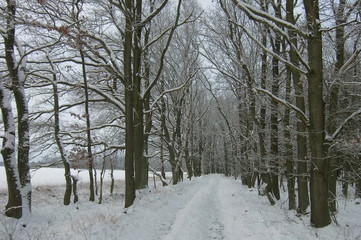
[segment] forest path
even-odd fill
[[[170,232],[165,236],[164,240],[171,240],[184,239],[186,235],[188,240],[196,239],[194,240],[203,239],[224,239],[223,229],[224,229],[220,213],[220,201],[218,192],[220,188],[220,181],[219,177],[206,178],[194,187],[198,188],[197,192],[190,198],[185,206],[176,213],[176,216]]]
[[[277,217],[266,214],[259,209],[260,200],[263,200],[255,192],[249,194],[251,190],[242,187],[239,181],[235,181],[222,175],[213,174],[193,179],[168,188],[167,192],[163,192],[164,189],[154,190],[149,194],[142,196],[142,194],[138,195],[135,207],[128,210],[126,219],[125,217],[121,224],[123,228],[119,231],[118,235],[130,240],[136,239],[187,240],[216,240],[225,239],[229,240],[250,239],[264,239],[265,235],[269,239],[289,239],[289,233],[286,228],[271,227],[273,221],[277,221]],[[266,199],[264,199],[265,207],[270,207]]]
[[[32,215],[20,221],[26,221],[28,226],[24,229],[16,220],[7,222],[0,218],[0,240],[5,229],[7,233],[18,229],[23,235],[14,239],[25,239],[92,240],[192,240],[262,240],[266,239],[275,240],[292,240],[315,239],[319,240],[342,239],[360,239],[361,229],[358,221],[361,211],[358,205],[348,204],[349,209],[340,208],[340,213],[339,217],[342,227],[336,226],[335,224],[323,229],[313,229],[309,223],[309,216],[297,217],[295,213],[287,210],[287,195],[282,191],[282,200],[277,202],[275,206],[270,206],[267,198],[258,196],[257,190],[242,186],[241,181],[218,174],[213,174],[195,178],[190,181],[186,180],[174,186],[151,188],[137,191],[137,197],[133,206],[125,210],[120,200],[124,197],[105,198],[103,204],[98,204],[84,200],[79,202],[75,205],[62,206],[59,198],[49,197],[49,193],[41,195],[41,204],[35,204]]]

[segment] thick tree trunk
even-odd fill
[[[15,26],[16,4],[15,0],[7,0],[6,17],[6,32],[4,36],[5,54],[5,58],[10,79],[11,79],[12,88],[16,104],[17,112],[17,130],[18,136],[17,159],[18,174],[20,183],[23,208],[23,214],[28,211],[31,212],[31,191],[30,174],[29,157],[30,143],[29,120],[29,116],[27,102],[24,87],[26,61],[26,57],[22,59],[20,63],[17,63],[15,51]],[[24,55],[23,51],[24,51],[23,47],[19,43],[18,49],[21,56]]]
[[[133,109],[134,91],[134,87],[132,81],[132,33],[133,27],[131,14],[133,11],[132,5],[133,7],[134,1],[130,0],[125,0],[126,13],[125,16],[124,44],[124,51],[123,55],[124,67],[125,93],[125,123],[126,127],[125,142],[125,196],[125,208],[130,207],[133,203],[135,199],[134,167],[134,126]]]
[[[141,71],[142,55],[141,43],[142,35],[142,27],[139,23],[141,22],[142,14],[142,0],[136,0],[135,13],[135,24],[136,28],[134,29],[133,50],[133,65],[134,99],[134,111],[135,109],[134,118],[134,144],[135,178],[135,185],[136,189],[142,189],[148,187],[148,160],[145,156],[145,145],[144,122],[144,102],[141,95],[141,89],[142,75]]]
[[[301,117],[297,115],[298,120],[296,125],[297,133],[297,174],[298,196],[298,204],[297,211],[301,214],[305,214],[309,205],[308,181],[307,156],[307,144],[306,127],[304,122],[302,122]],[[294,86],[296,98],[296,105],[301,111],[305,112],[305,105],[303,85],[302,81],[300,81],[300,74],[296,71],[292,71],[293,86]],[[294,0],[287,0],[286,5],[287,15],[287,19],[290,23],[295,24],[296,22],[294,16]],[[299,65],[299,60],[295,50],[292,48],[290,48],[290,61],[297,66]],[[289,30],[289,34],[291,41],[295,48],[297,48],[297,35],[293,30]]]
[[[328,204],[328,168],[327,157],[324,150],[325,136],[325,121],[323,95],[323,75],[322,42],[322,35],[320,31],[319,4],[317,0],[304,0],[304,5],[307,17],[308,31],[310,31],[308,39],[308,57],[309,65],[311,69],[307,76],[308,78],[308,95],[309,119],[309,134],[311,153],[311,177],[310,182],[311,204],[311,223],[316,227],[323,227],[329,225],[331,221]]]
[[[2,156],[4,164],[7,182],[8,192],[8,201],[6,207],[5,214],[9,217],[18,218],[18,219],[22,217],[22,198],[20,190],[20,184],[18,176],[16,164],[15,147],[16,146],[15,139],[15,122],[14,117],[12,112],[10,99],[4,87],[2,82],[0,82],[0,105],[4,127],[4,136],[1,151]]]

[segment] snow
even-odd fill
[[[361,224],[359,220],[361,215],[361,205],[356,203],[361,201],[354,199],[339,199],[339,212],[337,216],[339,227],[334,223],[322,229],[316,229],[310,226],[309,216],[297,217],[295,211],[287,211],[287,198],[285,193],[275,206],[271,206],[265,197],[258,196],[257,190],[242,186],[240,181],[217,174],[204,176],[185,181],[175,186],[160,187],[160,182],[155,190],[151,183],[149,189],[137,191],[137,198],[133,206],[127,209],[123,208],[123,200],[124,182],[118,180],[113,197],[105,194],[103,204],[88,202],[86,196],[86,189],[80,191],[80,202],[69,206],[62,206],[63,187],[49,184],[58,184],[63,174],[61,169],[48,169],[38,170],[33,177],[34,192],[33,209],[32,214],[18,221],[0,216],[0,235],[8,236],[9,231],[17,235],[17,239],[114,239],[137,240],[141,239],[154,240],[173,240],[182,239],[191,240],[224,239],[230,240],[249,239],[282,239],[361,239]],[[115,171],[117,180],[123,178],[123,171]],[[86,182],[87,172],[79,172],[80,177]],[[0,204],[7,200],[0,198]]]

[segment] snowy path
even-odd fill
[[[173,223],[171,231],[167,234],[164,240],[171,240],[184,239],[184,235],[188,237],[187,239],[224,239],[223,230],[223,225],[220,218],[220,201],[217,193],[219,189],[219,178],[207,178],[207,186],[199,185],[195,187],[199,189],[198,190],[195,195],[190,198],[184,208],[178,211],[176,215],[175,222]]]
[[[76,205],[62,206],[60,200],[44,195],[44,199],[39,204],[34,206],[33,213],[27,220],[27,229],[22,229],[20,224],[6,223],[0,219],[0,240],[3,239],[1,235],[16,227],[23,231],[21,237],[14,239],[103,240],[214,240],[261,240],[268,239],[280,240],[315,239],[319,240],[346,239],[361,239],[361,226],[358,221],[361,214],[361,208],[349,200],[347,208],[341,208],[338,217],[341,228],[332,223],[329,227],[322,229],[313,229],[309,223],[309,216],[297,217],[294,212],[287,211],[287,200],[285,196],[275,206],[271,206],[266,198],[258,196],[256,189],[249,189],[241,185],[241,181],[219,175],[210,175],[196,178],[191,181],[186,180],[178,185],[137,192],[137,199],[132,207],[124,210],[121,198],[109,198],[101,205],[83,200]],[[6,231],[2,230],[2,226],[8,227]]]
[[[277,211],[272,213],[272,207],[268,204],[267,200],[258,196],[256,192],[249,192],[248,188],[243,188],[238,181],[219,175],[211,175],[198,178],[191,181],[186,181],[178,186],[171,187],[167,192],[167,194],[156,197],[149,201],[148,197],[154,196],[154,192],[137,201],[134,208],[128,213],[122,224],[123,228],[119,232],[119,236],[123,236],[127,240],[149,239],[176,240],[192,240],[225,239],[229,240],[250,239],[264,239],[265,235],[269,239],[304,239],[305,234],[310,234],[307,228],[305,232],[297,230],[291,233],[285,225],[287,216],[279,214],[280,209],[273,209]],[[260,203],[264,205],[260,208]],[[262,211],[268,209],[266,213]]]
[[[218,192],[220,188],[220,176],[204,177],[199,179],[193,180],[172,188],[172,191],[167,194],[148,202],[140,200],[124,220],[127,222],[124,226],[126,226],[120,234],[126,239],[144,239],[183,240],[216,239],[224,239],[223,226],[220,211],[220,201]]]
[[[358,239],[361,232],[358,226],[350,231],[358,230],[352,233],[356,238],[350,237],[350,233],[346,232],[351,221],[346,224],[344,228],[339,228],[333,224],[326,228],[319,230],[315,229],[310,226],[308,217],[300,218],[295,216],[294,212],[286,210],[287,206],[286,199],[280,201],[274,206],[270,206],[267,198],[258,196],[256,189],[249,189],[241,185],[239,181],[219,175],[208,175],[170,187],[164,192],[147,194],[144,198],[137,201],[132,211],[127,213],[127,216],[121,224],[124,228],[117,233],[124,239],[131,240],[147,239],[156,240],[210,240],[214,239],[237,240],[244,239],[251,240],[268,239],[272,240],[337,239]],[[361,211],[357,210],[356,218]],[[149,197],[153,197],[150,201]]]

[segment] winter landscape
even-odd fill
[[[235,239],[361,239],[361,0],[55,0],[0,0],[0,137],[1,141],[0,172],[0,240],[55,239],[186,239]]]
[[[62,196],[64,189],[63,173],[61,169],[43,168],[32,173],[34,198],[32,214],[24,217],[20,220],[7,219],[2,216],[0,223],[0,239],[18,239],[115,239],[137,240],[142,239],[166,239],[170,240],[181,239],[194,240],[205,239],[227,239],[232,240],[247,239],[260,240],[265,238],[277,240],[310,239],[361,239],[361,227],[360,218],[361,214],[360,199],[350,199],[338,198],[339,212],[337,216],[337,222],[323,229],[315,229],[310,224],[309,214],[298,217],[296,211],[288,211],[286,195],[283,191],[281,200],[275,205],[271,206],[266,198],[258,196],[258,189],[250,189],[242,185],[241,181],[218,174],[204,176],[172,186],[162,187],[160,181],[156,181],[156,187],[152,183],[148,188],[137,193],[137,199],[133,207],[124,209],[124,171],[115,171],[116,188],[112,196],[109,196],[109,175],[105,177],[106,184],[103,203],[89,202],[86,187],[89,180],[86,171],[79,174],[80,181],[79,202],[70,206],[62,206]],[[1,199],[0,204],[5,205],[5,182],[3,169],[1,169],[0,189]],[[154,180],[150,176],[150,183]]]

